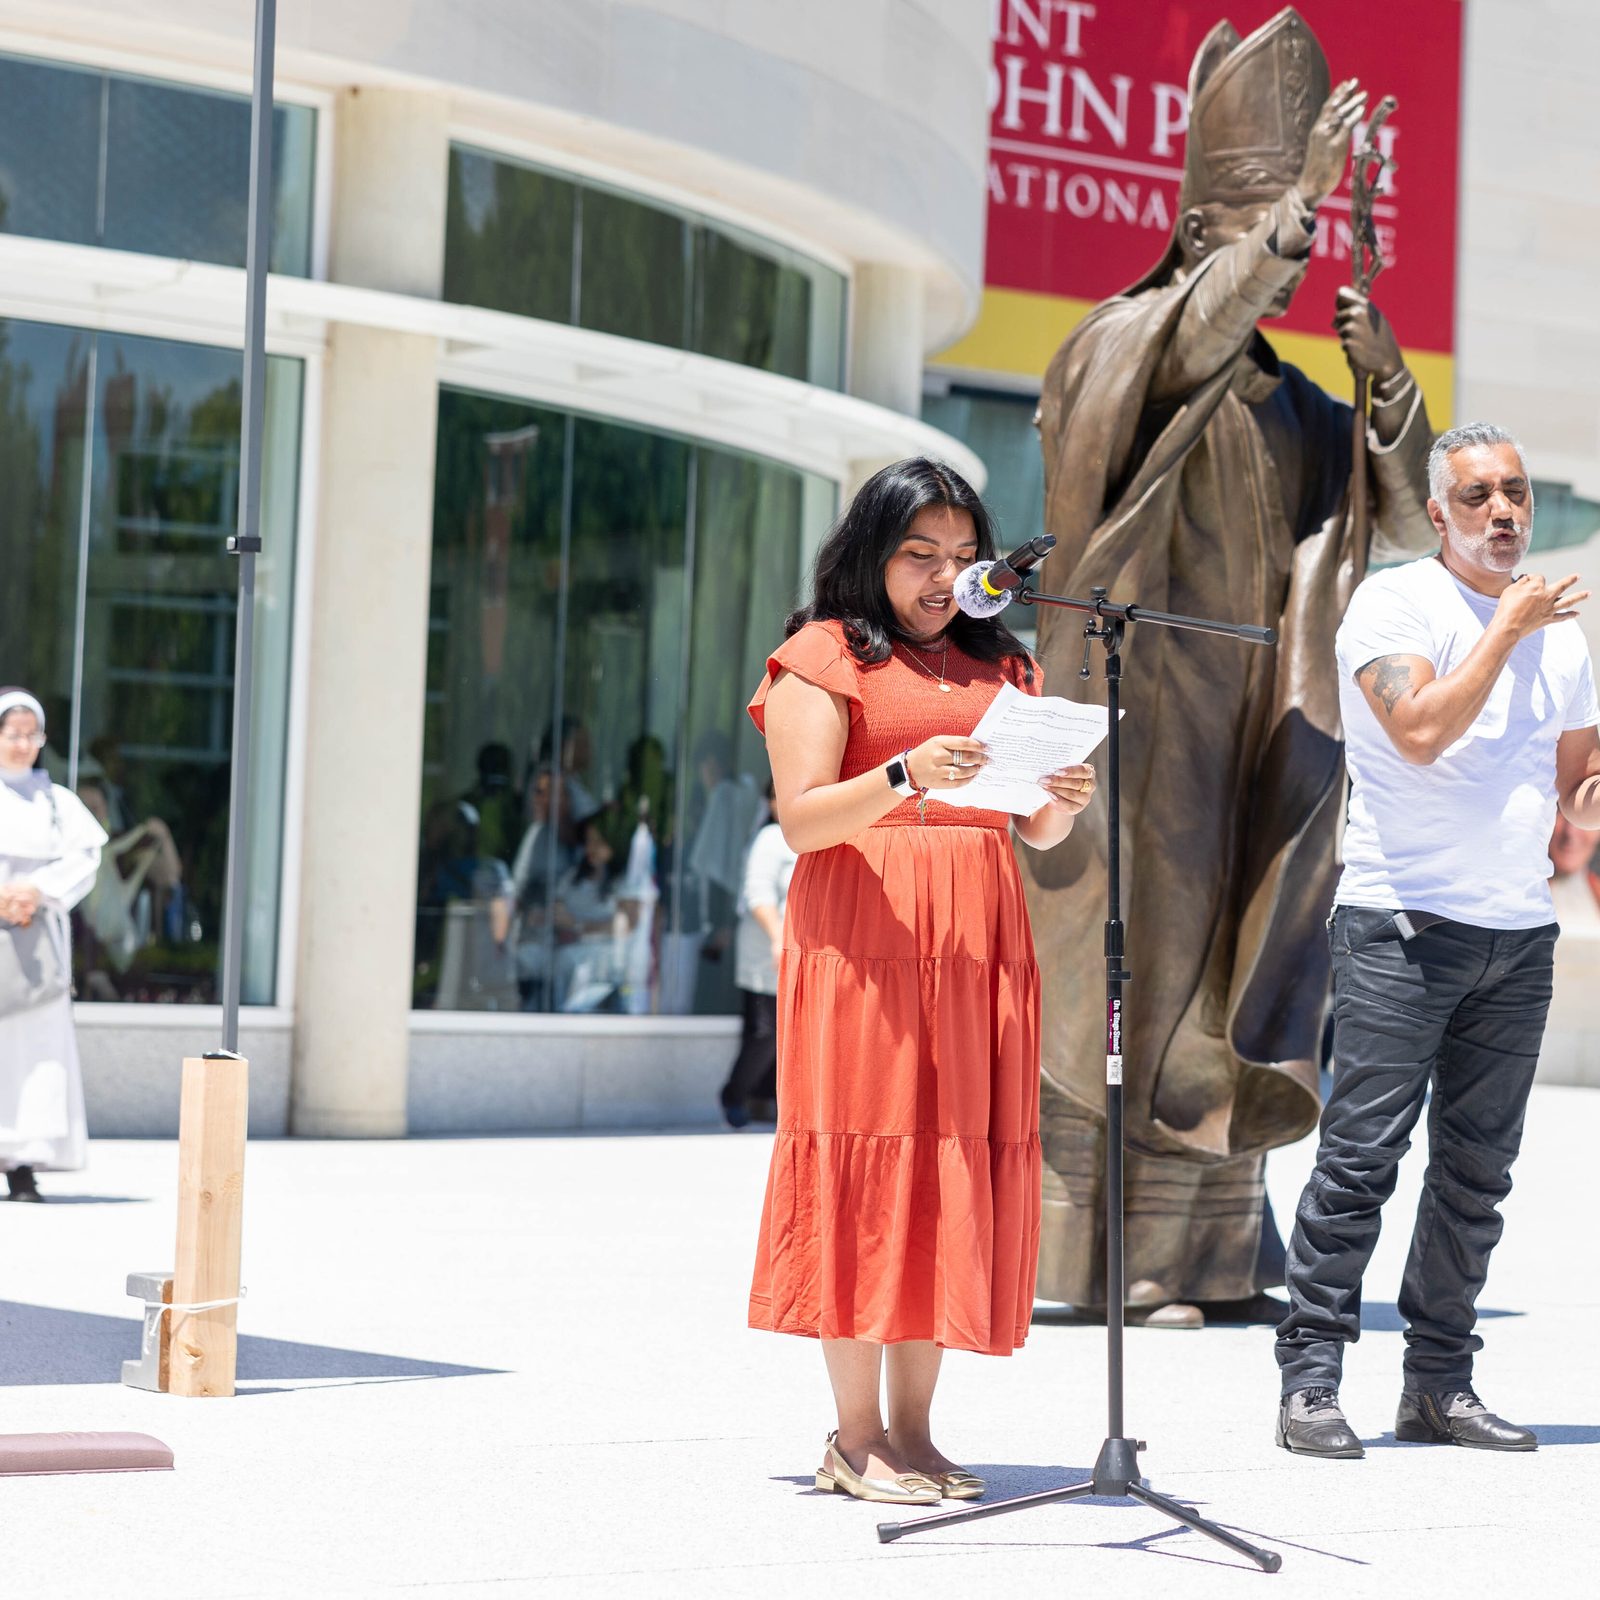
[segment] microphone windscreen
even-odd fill
[[[1009,590],[994,595],[983,587],[983,577],[996,563],[987,561],[973,564],[962,571],[955,580],[952,593],[957,606],[964,614],[978,618],[994,616],[1011,603],[1013,596]]]

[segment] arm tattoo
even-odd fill
[[[1397,704],[1412,689],[1412,671],[1401,656],[1385,656],[1378,659],[1365,670],[1372,675],[1371,689],[1391,716]]]

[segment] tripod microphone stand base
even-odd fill
[[[960,1525],[981,1518],[1044,1505],[1087,1498],[1132,1499],[1248,1558],[1267,1574],[1280,1570],[1282,1558],[1278,1553],[1254,1545],[1237,1534],[1205,1518],[1191,1508],[1153,1490],[1141,1481],[1136,1457],[1144,1442],[1121,1438],[1105,1439],[1090,1480],[1078,1484],[898,1523],[877,1524],[879,1542],[889,1543],[908,1533]]]

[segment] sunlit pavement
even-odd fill
[[[0,1206],[0,1431],[142,1430],[175,1448],[175,1473],[12,1479],[0,1484],[6,1569],[19,1597],[453,1595],[879,1597],[1081,1592],[1421,1597],[1504,1592],[1596,1596],[1593,1508],[1600,1496],[1600,1390],[1592,1355],[1600,1306],[1590,1177],[1600,1156],[1600,1091],[1537,1089],[1505,1233],[1484,1298],[1479,1386],[1492,1408],[1539,1429],[1544,1446],[1531,1457],[1393,1444],[1402,1340],[1394,1304],[1424,1152],[1409,1156],[1367,1286],[1367,1333],[1349,1355],[1343,1399],[1370,1452],[1358,1463],[1292,1459],[1271,1443],[1276,1386],[1269,1327],[1128,1334],[1128,1431],[1150,1443],[1141,1462],[1151,1484],[1283,1553],[1273,1577],[1131,1502],[1050,1506],[880,1547],[873,1529],[886,1512],[812,1489],[830,1409],[817,1348],[743,1328],[744,1298],[769,1141],[760,1134],[678,1134],[359,1143],[262,1142],[249,1152],[239,1397],[184,1400],[122,1388],[117,1374],[137,1347],[137,1308],[122,1292],[129,1271],[171,1266],[176,1146],[163,1142],[96,1143],[87,1172],[42,1178],[53,1204]],[[990,1478],[992,1497],[1046,1489],[1084,1477],[1105,1432],[1104,1330],[1042,1322],[1013,1360],[950,1356],[937,1412],[944,1449]],[[1277,1215],[1288,1218],[1312,1156],[1309,1142],[1275,1155],[1268,1168]]]

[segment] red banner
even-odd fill
[[[1224,15],[1245,36],[1282,8],[1266,0],[990,0],[994,55],[990,81],[991,129],[986,283],[990,289],[1092,304],[1132,284],[1160,258],[1173,226],[1183,166],[1188,76],[1198,45]],[[1457,0],[1359,0],[1304,0],[1299,9],[1327,54],[1333,83],[1356,76],[1376,99],[1393,93],[1400,104],[1384,131],[1384,143],[1397,165],[1374,209],[1381,245],[1390,264],[1374,292],[1407,347],[1442,354],[1453,350],[1462,6]],[[1327,337],[1336,290],[1350,279],[1349,179],[1319,210],[1313,266],[1280,328]],[[983,366],[982,324],[950,358]]]

